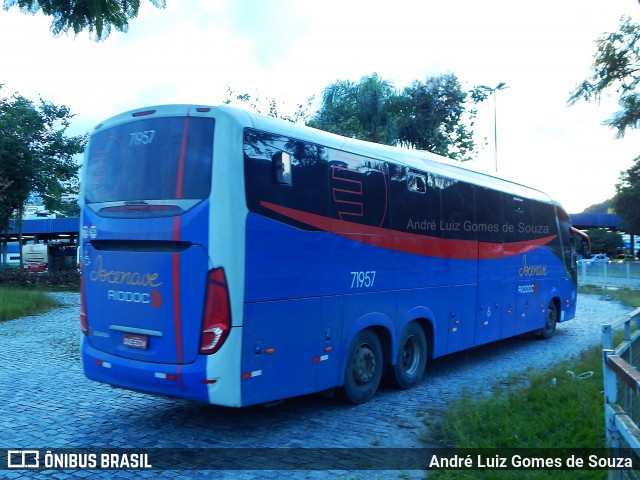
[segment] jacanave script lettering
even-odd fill
[[[108,270],[103,267],[103,258],[100,254],[94,263],[94,267],[89,276],[90,280],[96,282],[102,282],[112,284],[120,284],[142,286],[156,287],[161,286],[163,282],[159,281],[159,273],[155,272],[151,273],[147,273],[134,271]]]
[[[539,276],[543,276],[547,275],[547,265],[527,265],[527,258],[525,254],[522,260],[522,266],[519,270],[519,276],[523,277]]]

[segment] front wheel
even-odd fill
[[[383,362],[383,355],[380,340],[373,330],[367,329],[358,333],[351,343],[345,368],[345,382],[340,392],[341,396],[346,400],[356,405],[364,403],[372,399],[378,388],[382,376]]]
[[[550,339],[555,334],[557,321],[558,319],[558,314],[556,306],[552,301],[548,307],[546,317],[546,322],[544,327],[537,332],[537,336],[542,339]]]
[[[404,330],[401,337],[398,350],[398,355],[395,364],[389,367],[388,380],[396,387],[405,390],[413,387],[421,381],[425,369],[427,360],[427,340],[423,329],[419,324],[414,322],[409,324]]]

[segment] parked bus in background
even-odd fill
[[[48,248],[46,244],[28,244],[22,246],[23,269],[30,271],[43,272],[47,271],[49,261]]]
[[[56,272],[66,270],[73,270],[77,268],[77,259],[76,257],[78,246],[74,244],[53,242],[46,244],[27,244],[22,247],[23,263],[23,269],[28,271],[43,272]]]
[[[573,319],[576,307],[576,243],[580,237],[563,208],[540,191],[469,170],[437,155],[362,142],[228,107],[171,105],[150,107],[118,115],[95,127],[87,149],[81,189],[83,279],[81,301],[82,353],[85,375],[94,380],[129,389],[237,407],[332,389],[355,405],[372,399],[384,375],[401,390],[418,384],[430,359],[527,332],[550,339],[558,322]]]

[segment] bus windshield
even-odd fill
[[[211,183],[214,120],[210,118],[194,117],[155,117],[122,124],[97,133],[92,138],[86,162],[85,202],[96,210],[114,208],[114,205],[141,205],[169,201],[178,205],[184,200],[199,201],[208,197]]]

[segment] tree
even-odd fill
[[[634,164],[627,170],[621,173],[618,184],[616,184],[616,194],[613,199],[613,206],[615,210],[621,217],[623,221],[622,228],[629,233],[636,234],[640,233],[640,156],[634,160]]]
[[[593,74],[585,80],[573,91],[569,100],[570,105],[581,99],[588,101],[599,101],[604,91],[613,91],[619,95],[620,110],[603,123],[611,128],[616,129],[618,138],[622,138],[628,128],[640,128],[640,94],[637,90],[640,84],[640,26],[627,17],[622,17],[619,31],[602,35],[596,42],[597,48],[592,67]],[[640,212],[638,208],[640,204],[640,157],[637,157],[633,166],[621,174],[612,203],[615,210],[623,219],[623,228],[630,233],[640,233]]]
[[[54,105],[41,99],[38,105],[15,93],[12,97],[0,99],[0,230],[6,230],[10,219],[14,212],[22,208],[30,194],[34,193],[43,198],[46,207],[52,211],[61,207],[64,194],[73,192],[74,181],[78,168],[73,156],[82,152],[87,140],[85,136],[66,137],[66,133],[71,115],[67,107]]]
[[[398,104],[397,96],[392,84],[374,73],[370,76],[363,76],[358,84],[347,80],[339,80],[331,84],[324,90],[320,109],[307,125],[344,136],[386,144],[394,144],[397,140],[397,129],[393,119],[391,106]]]
[[[303,122],[308,116],[308,109],[313,98],[310,98],[306,107],[302,104],[297,104],[295,112],[291,115],[287,114],[283,115],[278,112],[280,107],[287,109],[284,105],[280,105],[274,98],[261,97],[257,94],[253,95],[246,93],[237,94],[230,86],[227,86],[227,98],[222,102],[226,105],[230,105],[234,103],[242,104],[259,113],[264,114],[263,109],[268,107],[268,116],[285,120],[295,123]],[[265,101],[267,105],[265,106]]]
[[[589,236],[591,243],[593,253],[606,253],[611,257],[615,257],[618,250],[622,248],[624,244],[622,237],[619,233],[610,231],[606,229],[588,229],[585,233]]]
[[[628,17],[622,17],[620,26],[617,32],[603,34],[596,42],[597,48],[592,67],[593,74],[582,82],[571,94],[569,101],[570,106],[580,99],[598,102],[605,91],[614,91],[620,95],[619,102],[621,109],[603,124],[617,130],[617,137],[623,137],[627,128],[640,128],[640,95],[637,91],[640,80],[640,25],[636,24]]]
[[[475,109],[467,110],[466,106],[469,95],[473,103],[477,103],[487,98],[487,94],[484,90],[477,88],[468,93],[463,91],[456,75],[450,73],[428,78],[424,82],[414,81],[411,87],[405,88],[405,95],[409,100],[405,105],[409,107],[399,118],[399,142],[405,145],[463,161],[469,160],[476,147],[472,132],[464,122],[466,114],[471,128],[476,114]]]
[[[34,14],[40,10],[46,15],[53,17],[51,28],[52,34],[57,35],[73,30],[76,35],[87,28],[91,36],[95,31],[95,41],[105,40],[109,35],[112,27],[119,31],[126,32],[128,28],[128,21],[137,17],[140,5],[140,0],[4,0],[3,8],[6,10],[17,5],[23,13]],[[167,0],[149,0],[156,8],[165,8]]]
[[[423,83],[417,81],[401,92],[395,90],[392,83],[375,74],[362,77],[359,83],[339,79],[324,90],[321,106],[317,113],[307,124],[313,127],[346,136],[391,145],[399,145],[426,150],[462,161],[470,159],[475,147],[472,132],[463,122],[468,119],[472,128],[475,110],[466,110],[469,96],[474,103],[484,100],[487,96],[486,92],[476,88],[469,93],[463,91],[455,74],[447,74],[429,78]]]

